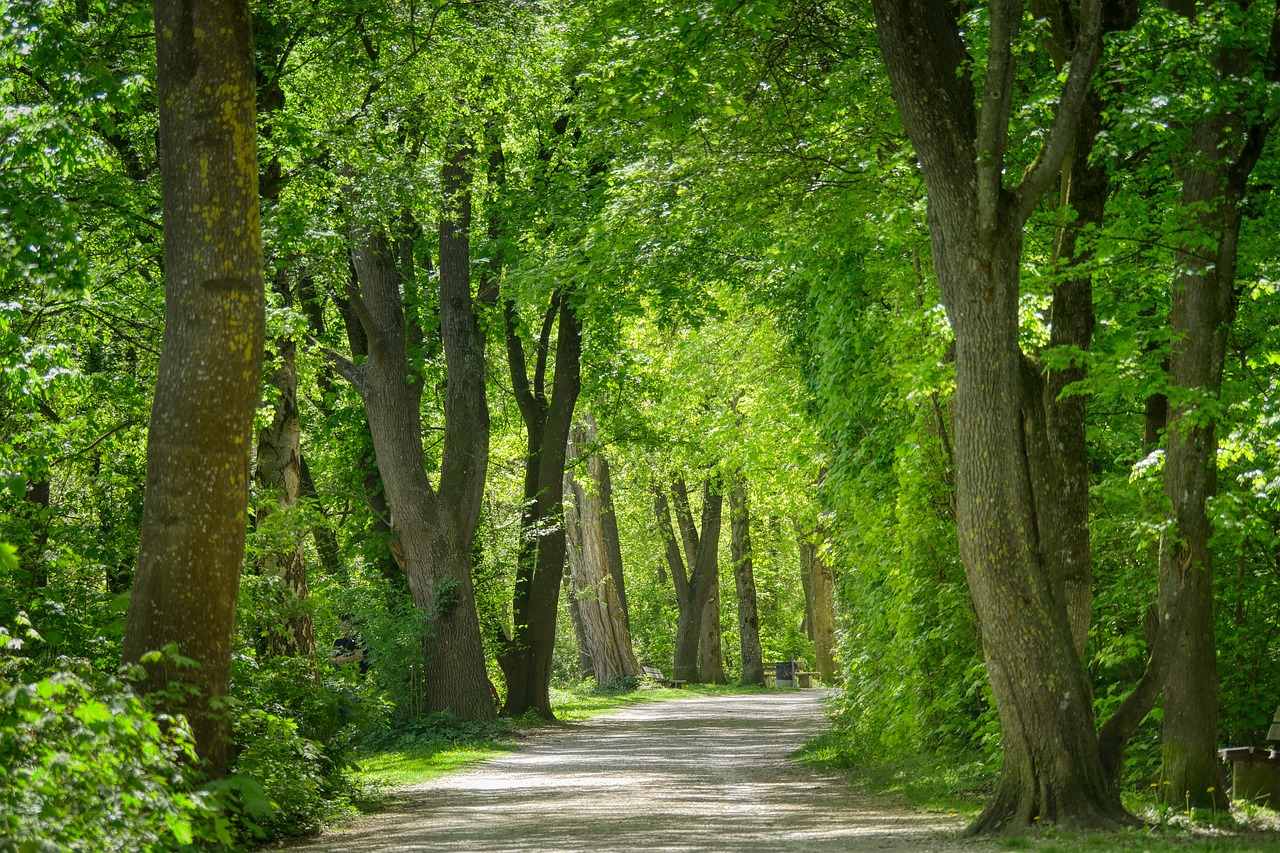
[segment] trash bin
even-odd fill
[[[799,664],[795,661],[783,661],[775,663],[776,683],[777,687],[794,687],[796,683],[796,674],[799,669]]]

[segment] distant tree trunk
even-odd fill
[[[123,659],[130,664],[171,643],[200,666],[179,669],[164,660],[146,665],[149,690],[179,679],[198,688],[198,694],[171,700],[167,711],[187,714],[205,770],[213,779],[226,775],[228,719],[222,698],[228,694],[235,611],[247,523],[248,484],[254,410],[258,400],[265,327],[261,240],[259,221],[252,40],[248,4],[238,0],[212,0],[202,3],[156,0],[155,11],[166,293],[164,338],[148,437],[146,489],[139,555],[123,644]]]
[[[664,546],[664,559],[659,565],[659,582],[665,585],[665,578],[662,571],[663,564],[671,574],[678,610],[682,610],[686,606],[688,590],[688,579],[679,543],[672,525],[670,505],[666,497],[664,487],[655,483],[653,488],[655,521]]]
[[[835,659],[834,579],[830,564],[822,557],[818,539],[820,534],[816,531],[807,530],[797,521],[796,526],[801,567],[802,582],[805,588],[808,632],[814,644],[815,662],[819,676],[824,682],[831,683],[838,678],[838,670]]]
[[[330,578],[345,580],[348,576],[335,533],[327,522],[327,513],[311,476],[306,456],[301,456],[300,461],[300,499],[313,501],[322,516],[326,516],[326,521],[314,523],[311,530],[321,567]]]
[[[602,518],[602,531],[606,548],[609,554],[609,567],[618,596],[624,623],[629,634],[631,629],[630,625],[626,586],[624,577],[622,551],[615,507],[613,501],[612,481],[608,461],[602,454],[597,454],[593,459],[592,475],[597,484]],[[595,419],[589,412],[584,415],[584,421],[591,430],[596,431]]]
[[[565,473],[566,487],[565,525],[569,541],[568,561],[572,578],[572,603],[576,608],[597,684],[605,684],[623,677],[640,675],[640,666],[635,657],[616,578],[607,539],[602,497],[599,490],[603,458],[600,454],[593,454],[586,459],[586,485],[579,481],[570,467]],[[571,465],[580,460],[583,449],[596,439],[593,421],[574,426],[570,434],[568,461]]]
[[[699,643],[698,671],[702,683],[715,684],[727,684],[728,680],[723,661],[721,606],[719,587],[718,570],[703,612],[701,633]]]
[[[580,676],[585,677],[594,673],[595,668],[588,650],[589,646],[578,601],[573,594],[573,580],[570,574],[566,574],[563,579],[564,590],[569,607],[571,621],[578,650]],[[572,530],[570,530],[570,556],[574,545],[572,538]],[[571,510],[566,507],[566,515]]]
[[[285,338],[277,341],[276,348],[279,364],[267,378],[278,394],[272,420],[259,430],[257,456],[257,481],[265,493],[274,495],[274,505],[264,505],[254,523],[260,527],[276,511],[287,512],[295,508],[301,496],[302,484],[301,435],[297,393],[296,347],[292,339]],[[265,554],[260,565],[263,574],[280,578],[284,599],[279,603],[285,615],[283,624],[272,628],[266,639],[268,653],[277,656],[306,656],[315,653],[315,639],[311,618],[302,605],[309,593],[308,579],[303,540],[298,536],[288,547]]]
[[[527,440],[524,485],[524,500],[513,607],[513,632],[499,658],[509,689],[503,711],[514,717],[531,710],[548,719],[555,718],[550,705],[549,692],[560,586],[566,557],[566,537],[563,522],[564,471],[569,432],[580,388],[581,326],[568,292],[559,289],[552,297],[536,341],[537,350],[533,374],[530,379],[524,346],[518,329],[515,302],[507,301],[505,311],[508,362],[516,399],[525,424]],[[545,380],[553,330],[557,333],[552,387],[549,395]]]
[[[759,624],[756,592],[753,571],[753,559],[750,534],[750,515],[746,487],[740,481],[730,493],[731,541],[731,555],[733,563],[736,590],[742,670],[741,681],[742,685],[763,685],[762,652],[759,637]]]
[[[489,425],[485,381],[484,337],[477,322],[470,282],[469,230],[471,221],[468,163],[470,152],[454,142],[442,166],[444,208],[439,227],[440,266],[439,277],[440,330],[448,378],[445,405],[444,446],[437,489],[427,477],[420,419],[421,377],[409,367],[408,347],[421,341],[421,331],[406,320],[401,287],[410,265],[381,230],[357,226],[353,231],[353,264],[360,290],[351,289],[348,302],[369,341],[369,355],[359,366],[330,350],[331,363],[358,389],[364,402],[382,482],[390,508],[393,549],[403,567],[415,604],[423,611],[428,625],[424,641],[425,712],[448,711],[467,720],[490,719],[495,713],[489,689],[471,576],[470,545],[479,517],[487,466]]]
[[[819,550],[815,555],[812,578],[814,587],[814,638],[816,665],[819,678],[826,683],[832,684],[840,677],[835,657],[836,645],[834,608],[834,580],[832,567]]]
[[[800,565],[800,575],[805,604],[805,611],[801,628],[811,641],[815,641],[814,624],[814,592],[813,585],[814,569],[817,559],[817,546],[809,532],[796,520],[797,549]]]
[[[1183,608],[1184,629],[1176,662],[1170,668],[1164,681],[1163,756],[1162,775],[1169,802],[1201,807],[1221,806],[1224,779],[1218,754],[1218,682],[1214,636],[1212,552],[1208,543],[1213,530],[1205,505],[1216,489],[1217,418],[1205,415],[1205,403],[1219,397],[1228,335],[1235,313],[1235,281],[1242,202],[1250,175],[1264,147],[1271,124],[1250,124],[1238,116],[1215,112],[1200,121],[1191,131],[1191,151],[1179,170],[1182,183],[1181,208],[1188,220],[1185,243],[1176,250],[1171,312],[1170,385],[1182,392],[1169,414],[1164,475],[1165,493],[1171,506],[1170,527],[1161,537],[1159,571],[1161,618],[1175,605]],[[1242,72],[1233,56],[1217,59],[1222,74]],[[1280,40],[1280,22],[1278,18],[1272,50]]]
[[[713,587],[718,583],[718,550],[723,499],[718,475],[714,475],[704,482],[701,531],[693,530],[693,540],[696,544],[689,574],[685,606],[681,608],[678,620],[672,678],[698,684],[704,680],[698,669],[700,640],[707,604],[711,597]],[[681,505],[688,516],[687,493],[683,494],[683,481],[677,481],[677,518],[681,517]],[[681,521],[682,533],[687,525]],[[689,544],[689,538],[686,534],[686,548]],[[686,528],[692,530],[691,520]]]

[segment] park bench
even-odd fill
[[[795,673],[796,681],[796,686],[800,688],[809,688],[813,687],[813,679],[820,674],[815,671],[798,671]]]
[[[642,666],[642,673],[645,678],[658,684],[665,687],[676,688],[682,688],[686,685],[686,680],[678,680],[665,678],[659,668],[647,666]]]

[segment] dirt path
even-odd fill
[[[398,792],[389,810],[299,849],[320,853],[390,851],[603,851],[928,850],[981,849],[955,840],[956,820],[904,811],[881,799],[855,794],[837,777],[795,764],[786,757],[825,726],[818,691],[788,691],[770,695],[697,698],[641,705],[533,739],[516,752],[458,774]]]

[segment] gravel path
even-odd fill
[[[759,695],[697,698],[639,705],[546,735],[536,735],[514,753],[430,783],[398,791],[388,810],[298,849],[320,853],[371,853],[375,851],[595,851],[643,849],[651,851],[880,850],[979,850],[985,847],[955,840],[958,820],[906,811],[886,799],[855,793],[838,777],[789,762],[787,756],[826,726],[818,690]]]

